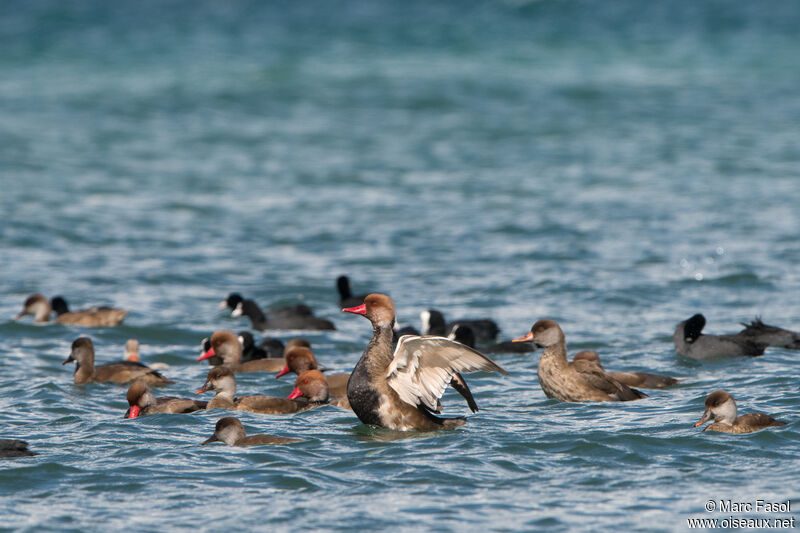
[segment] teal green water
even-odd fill
[[[0,8],[0,289],[0,435],[25,439],[39,456],[0,463],[0,527],[12,530],[543,530],[685,530],[687,517],[726,518],[732,514],[703,511],[707,499],[798,501],[797,352],[772,348],[761,358],[702,363],[679,358],[670,340],[676,323],[702,311],[711,333],[738,332],[738,323],[759,315],[769,323],[800,330],[800,209],[800,5],[792,1],[647,3],[617,0],[606,2],[236,2],[4,2]],[[615,405],[562,404],[545,398],[536,379],[537,354],[496,356],[510,376],[477,374],[468,379],[481,409],[461,430],[404,436],[365,427],[350,413],[329,407],[284,417],[238,414],[249,432],[299,437],[300,444],[245,449],[200,445],[223,412],[156,416],[126,422],[124,386],[73,386],[70,368],[60,366],[76,336],[91,335],[101,362],[121,358],[126,338],[139,338],[145,361],[165,361],[174,384],[161,394],[188,396],[202,384],[208,367],[196,362],[200,340],[216,329],[244,329],[250,324],[220,314],[216,303],[234,289],[265,305],[303,301],[337,325],[337,332],[307,334],[324,365],[343,372],[353,367],[372,333],[365,319],[340,313],[334,279],[349,273],[357,292],[390,292],[402,323],[418,325],[418,312],[433,306],[451,317],[492,316],[506,339],[523,335],[542,316],[560,321],[570,349],[595,348],[609,369],[646,370],[683,377],[685,384],[638,402]],[[84,329],[11,320],[33,292],[64,295],[75,308],[107,303],[132,310],[119,329]],[[742,412],[761,410],[790,423],[786,428],[734,436],[695,430],[706,393],[720,387],[734,393]],[[292,384],[248,373],[239,378],[240,393],[286,396]],[[447,414],[466,415],[464,402],[448,391],[444,399]],[[269,332],[286,341],[298,332]]]

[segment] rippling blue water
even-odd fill
[[[647,3],[617,0],[514,2],[237,2],[4,2],[0,8],[0,265],[0,336],[0,427],[3,436],[26,439],[39,456],[0,463],[0,527],[17,530],[326,529],[474,530],[685,529],[687,516],[727,518],[702,509],[707,499],[799,500],[797,352],[772,348],[763,358],[701,363],[677,357],[670,339],[675,324],[698,311],[707,315],[709,332],[731,332],[757,314],[769,323],[800,329],[800,209],[800,32],[800,5],[793,1]],[[481,409],[461,430],[408,436],[368,429],[350,413],[329,407],[282,418],[239,413],[249,432],[300,437],[301,444],[260,448],[200,447],[222,413],[153,416],[125,422],[124,386],[73,386],[70,368],[60,366],[76,336],[90,334],[101,362],[120,358],[125,339],[138,337],[145,361],[165,361],[175,382],[162,393],[188,396],[203,383],[207,367],[195,361],[200,340],[216,329],[243,329],[249,324],[220,315],[215,304],[232,289],[272,305],[302,300],[337,325],[337,332],[307,334],[326,367],[347,372],[358,359],[371,333],[366,320],[339,312],[334,279],[349,273],[358,292],[381,290],[394,296],[401,322],[418,325],[418,312],[434,306],[451,317],[492,315],[506,339],[522,335],[541,316],[560,321],[570,349],[596,348],[608,369],[645,369],[686,378],[684,385],[623,405],[575,405],[546,400],[535,377],[538,354],[496,356],[511,376],[475,375],[469,380]],[[133,310],[121,327],[103,330],[12,322],[27,295],[64,295],[75,308],[107,303]],[[734,393],[742,411],[762,410],[789,422],[786,428],[739,436],[705,433],[694,428],[707,393],[719,387]],[[241,392],[287,395],[291,384],[249,373],[238,380]],[[447,393],[448,412],[464,414],[463,402]],[[272,332],[285,341],[297,332]]]

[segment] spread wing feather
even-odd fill
[[[411,405],[423,404],[433,411],[437,408],[438,400],[456,373],[481,370],[499,372],[507,375],[507,372],[490,359],[476,350],[444,337],[432,336],[404,335],[399,340],[387,373],[387,382],[403,401]]]

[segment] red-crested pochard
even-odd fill
[[[213,435],[200,444],[205,445],[214,442],[223,442],[230,446],[245,446],[282,444],[301,441],[300,439],[270,436],[262,434],[246,436],[245,429],[239,420],[234,417],[224,417],[217,421]]]
[[[142,381],[137,379],[133,381],[128,390],[126,397],[129,404],[129,408],[125,413],[124,418],[135,418],[146,415],[157,413],[190,413],[199,410],[205,409],[208,402],[174,397],[160,397],[156,398],[150,388]]]
[[[213,367],[208,373],[206,382],[196,393],[201,393],[213,390],[217,394],[208,402],[207,409],[219,408],[245,411],[263,414],[289,414],[299,412],[316,406],[303,399],[298,400],[294,399],[278,398],[264,395],[242,396],[236,397],[236,381],[233,372],[226,366]]]
[[[677,353],[690,358],[702,360],[707,359],[713,359],[728,356],[762,356],[769,343],[759,341],[759,337],[741,334],[719,335],[702,334],[702,331],[706,323],[705,317],[701,314],[696,314],[677,325],[673,337],[674,343]]]
[[[76,361],[76,367],[74,375],[74,384],[81,384],[95,382],[100,383],[104,382],[125,383],[130,382],[137,378],[152,386],[160,386],[174,383],[155,370],[138,362],[126,361],[113,362],[95,367],[94,363],[95,357],[95,351],[91,339],[81,336],[72,343],[70,355],[61,365]]]
[[[300,372],[295,382],[295,387],[288,398],[291,399],[303,398],[312,403],[319,404],[327,403],[341,408],[352,410],[346,395],[330,395],[330,391],[329,384],[325,376],[318,370],[312,369]]]
[[[288,373],[292,372],[298,375],[303,372],[309,370],[319,370],[319,366],[310,348],[299,346],[295,346],[287,349],[285,359],[285,367],[276,375],[276,379]],[[324,375],[332,396],[346,396],[347,385],[350,375],[349,373],[341,373],[337,374]]]
[[[695,428],[710,420],[714,422],[705,428],[704,431],[714,431],[732,433],[748,433],[774,426],[785,426],[785,422],[776,420],[770,416],[762,413],[750,413],[737,417],[737,407],[733,398],[727,391],[717,390],[708,395],[705,401],[705,412],[699,421],[694,424]]]
[[[671,386],[678,384],[679,380],[671,377],[639,372],[609,372],[605,370],[600,362],[599,355],[596,351],[590,350],[584,350],[577,353],[573,356],[573,362],[580,360],[584,360],[597,365],[601,370],[605,371],[608,375],[630,387],[635,387],[655,389]]]
[[[556,322],[548,319],[542,319],[535,323],[528,334],[515,341],[531,341],[545,348],[538,363],[538,375],[540,386],[547,397],[569,402],[602,401],[624,401],[635,400],[647,397],[647,395],[636,389],[632,389],[610,376],[597,365],[584,360],[569,363],[566,356],[566,345],[564,333]]]
[[[242,362],[242,345],[239,339],[232,331],[220,330],[213,333],[210,340],[210,348],[202,355],[197,359],[198,361],[210,358],[216,356],[220,357],[223,365],[228,367],[233,371],[238,373],[253,372],[277,372],[283,369],[285,365],[283,357],[279,358],[270,358],[258,359]]]
[[[54,298],[52,304],[42,294],[34,294],[27,298],[24,304],[22,312],[15,316],[14,320],[18,320],[29,314],[34,316],[34,323],[46,323],[50,321],[52,310],[57,309],[56,323],[89,327],[112,327],[120,324],[129,311],[106,307],[96,307],[85,310],[70,312],[64,299],[60,297]]]
[[[396,349],[392,350],[392,341],[395,312],[392,300],[387,295],[374,293],[367,296],[363,304],[342,311],[364,315],[373,325],[373,336],[351,375],[347,390],[350,405],[360,420],[365,423],[397,430],[428,430],[458,427],[466,423],[466,418],[441,418],[433,414],[439,407],[439,399],[458,372],[493,371],[507,374],[501,367],[476,350],[442,337],[405,335],[399,339]]]

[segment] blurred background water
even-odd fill
[[[0,530],[362,529],[461,530],[685,529],[687,516],[726,517],[702,510],[708,498],[796,500],[799,483],[796,352],[772,348],[761,358],[702,363],[679,358],[671,342],[674,324],[699,311],[707,316],[709,333],[733,332],[758,314],[771,324],[800,329],[800,209],[800,4],[793,1],[644,3],[631,0],[502,2],[66,2],[35,0],[0,4],[0,290],[0,427],[3,437],[24,438],[40,456],[0,463]],[[563,404],[544,398],[535,374],[539,354],[496,356],[511,376],[475,375],[469,380],[481,409],[461,430],[404,437],[364,427],[351,413],[328,407],[287,417],[239,414],[249,432],[300,437],[301,444],[257,448],[199,447],[223,412],[156,416],[125,422],[125,387],[110,385],[73,386],[70,367],[60,366],[76,336],[90,335],[102,362],[121,358],[126,338],[140,339],[144,361],[166,361],[175,384],[160,393],[187,397],[202,384],[208,367],[195,361],[201,339],[216,329],[246,330],[249,323],[220,314],[216,303],[235,290],[267,306],[302,301],[338,326],[335,332],[306,334],[327,367],[349,372],[372,333],[364,318],[340,314],[334,281],[339,274],[350,274],[356,292],[385,291],[393,296],[401,323],[419,326],[418,312],[433,306],[449,317],[492,316],[506,339],[521,336],[542,316],[560,321],[570,349],[595,348],[609,370],[642,369],[686,378],[683,385],[622,405]],[[91,329],[11,321],[29,294],[64,295],[75,309],[105,303],[132,310],[121,328]],[[790,422],[786,428],[737,437],[695,430],[708,391],[729,389],[744,412],[760,410]],[[292,385],[262,373],[239,376],[240,393],[287,395]],[[449,414],[465,414],[463,402],[448,391],[444,402]],[[286,341],[298,332],[269,332]]]

